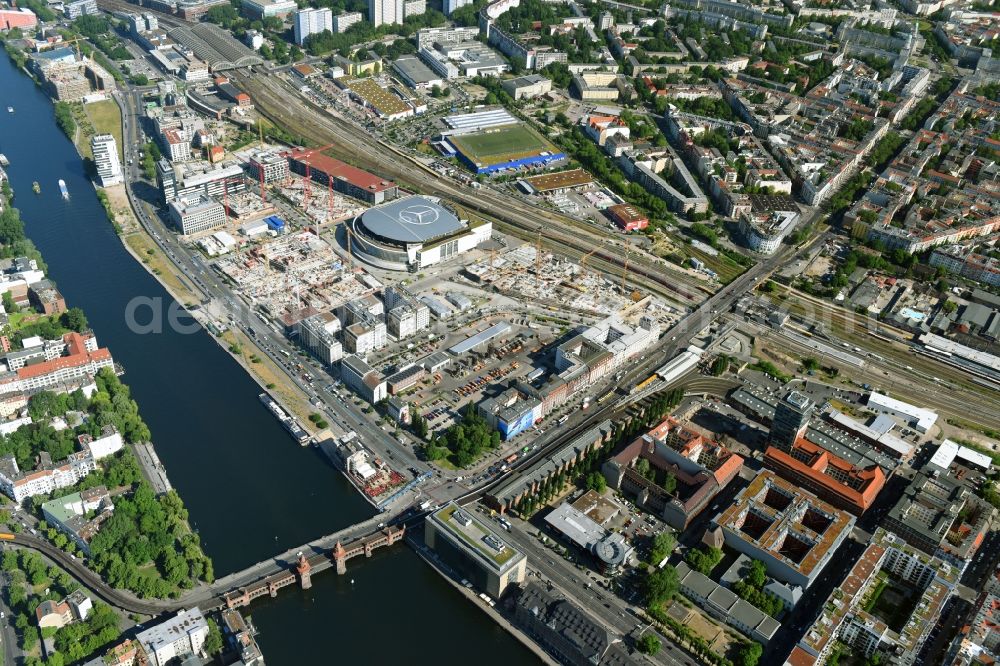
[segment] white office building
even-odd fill
[[[96,0],[74,0],[73,2],[69,2],[64,5],[64,11],[65,15],[68,19],[73,20],[85,15],[97,15],[99,11]]]
[[[371,24],[375,27],[385,24],[402,24],[404,17],[404,0],[368,0],[368,17]]]
[[[341,360],[341,378],[344,384],[370,404],[374,404],[383,400],[387,397],[387,383],[378,372],[374,370],[362,359],[354,355],[348,355]]]
[[[331,366],[343,356],[343,350],[341,342],[337,339],[336,334],[342,329],[339,319],[330,312],[317,314],[302,320],[299,325],[299,339],[302,345],[326,366]]]
[[[919,433],[927,433],[935,423],[938,417],[937,413],[932,410],[921,408],[880,393],[873,391],[869,394],[867,406],[871,411],[892,416],[905,421]]]
[[[333,17],[333,32],[338,33],[342,33],[344,32],[353,25],[362,21],[363,20],[363,16],[361,12],[344,12]]]
[[[472,0],[444,0],[443,5],[444,13],[449,16],[456,10],[461,7],[472,4]]]
[[[99,182],[102,187],[123,183],[123,176],[118,154],[116,142],[113,136],[109,134],[100,134],[92,137],[91,146],[93,157]]]
[[[198,607],[179,611],[172,619],[138,633],[136,637],[145,650],[151,666],[164,666],[172,660],[198,654],[201,652],[209,631],[208,623]]]
[[[223,205],[203,195],[194,195],[186,197],[180,197],[170,202],[169,209],[171,219],[180,230],[186,235],[208,230],[217,229],[224,226],[226,221],[226,214]]]
[[[293,26],[295,43],[301,46],[309,35],[320,33],[325,30],[333,32],[333,17],[332,10],[328,8],[308,8],[297,11],[294,16]]]

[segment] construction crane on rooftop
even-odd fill
[[[73,44],[76,50],[77,60],[82,60],[81,50],[79,44],[82,41],[86,42],[87,41],[85,37],[80,36],[70,39],[64,39],[62,43],[65,44]]]
[[[311,169],[311,165],[307,162],[305,165],[305,174],[303,200],[302,209],[307,212],[310,195]],[[307,158],[317,153],[322,154],[323,151],[331,148],[334,144],[328,144],[321,147],[304,151],[297,155],[298,158]],[[327,180],[330,181],[331,179],[330,175],[326,174]]]

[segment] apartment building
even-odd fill
[[[109,134],[99,134],[91,137],[91,148],[99,184],[103,187],[123,183],[123,176],[115,138]]]
[[[293,23],[293,31],[295,43],[301,46],[309,35],[320,33],[325,30],[333,32],[333,14],[330,8],[308,8],[295,11]]]
[[[200,609],[196,607],[180,611],[170,619],[138,633],[136,637],[146,651],[150,666],[165,666],[173,660],[200,654],[209,632],[209,626]]]

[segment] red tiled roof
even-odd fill
[[[293,150],[289,155],[290,159],[309,165],[311,169],[315,169],[323,172],[332,177],[344,180],[355,186],[368,191],[377,192],[387,190],[395,187],[395,183],[381,178],[375,175],[349,165],[341,161],[314,151],[304,150]]]
[[[886,482],[886,477],[881,468],[876,465],[869,468],[858,468],[803,438],[798,438],[792,450],[806,454],[808,463],[773,446],[767,447],[764,464],[795,483],[806,477],[831,495],[830,500],[838,500],[843,504],[854,509],[860,514],[870,507]],[[840,481],[826,471],[830,469],[839,469],[844,476],[857,481],[858,490]]]
[[[26,366],[19,369],[17,375],[19,379],[27,379],[42,376],[66,368],[79,367],[90,363],[111,360],[111,354],[105,347],[92,352],[86,352],[60,357],[52,360]]]

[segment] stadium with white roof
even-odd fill
[[[380,268],[399,271],[415,271],[451,259],[480,245],[491,237],[492,223],[462,219],[460,212],[445,205],[437,198],[414,195],[371,208],[358,216],[351,222],[351,252],[363,261]]]

